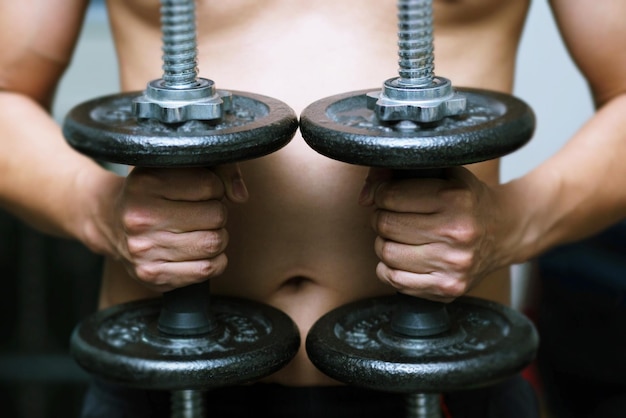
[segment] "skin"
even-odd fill
[[[619,180],[626,178],[626,124],[622,116],[626,110],[626,29],[618,17],[626,15],[626,4],[616,0],[599,5],[593,0],[551,1],[555,17],[574,60],[587,79],[599,110],[561,151],[527,175],[506,184],[498,183],[498,160],[448,170],[446,179],[391,180],[388,172],[336,162],[313,152],[298,135],[285,147],[272,155],[216,169],[133,169],[125,179],[109,172],[69,149],[48,112],[58,79],[68,65],[85,9],[83,0],[33,0],[0,4],[0,35],[9,49],[0,56],[0,130],[13,154],[0,160],[0,198],[4,207],[46,232],[77,239],[109,258],[104,272],[100,302],[101,308],[209,279],[214,293],[249,297],[280,308],[296,321],[304,338],[312,323],[328,310],[357,299],[400,291],[446,303],[467,292],[507,304],[509,296],[507,266],[532,258],[552,246],[586,236],[626,217],[626,188]],[[200,75],[216,81],[218,88],[265,94],[288,103],[298,113],[315,100],[342,92],[379,87],[384,80],[397,75],[396,4],[392,1],[335,1],[298,2],[279,0],[264,3],[240,0],[225,2],[199,1],[197,8]],[[516,52],[529,4],[525,1],[483,0],[435,1],[435,71],[457,85],[512,92]],[[144,90],[147,81],[162,77],[158,2],[110,0],[108,6],[120,68],[121,90]],[[287,367],[266,380],[291,385],[337,384],[313,368],[303,349]],[[47,187],[31,191],[44,180]]]

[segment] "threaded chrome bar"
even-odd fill
[[[415,87],[431,85],[434,75],[434,55],[432,0],[398,0],[398,17],[399,77],[398,84]]]
[[[195,18],[195,0],[161,0],[161,14],[163,63],[163,73],[164,86],[168,88],[188,88],[196,85],[198,76],[197,57],[196,23]]]

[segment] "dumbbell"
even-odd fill
[[[308,145],[322,155],[351,164],[392,169],[395,176],[405,178],[442,177],[446,168],[493,159],[517,150],[531,138],[534,130],[534,115],[529,106],[513,96],[483,89],[453,88],[450,79],[434,76],[432,1],[399,0],[398,4],[399,76],[384,81],[381,89],[350,92],[318,100],[303,110],[300,119],[301,133]],[[338,381],[371,389],[406,394],[407,416],[419,418],[441,418],[440,393],[478,388],[494,384],[522,370],[534,358],[538,344],[538,336],[533,324],[517,310],[487,300],[466,296],[446,304],[398,293],[396,295],[360,300],[338,308],[321,317],[308,332],[306,343],[308,356],[318,369]]]
[[[294,357],[300,345],[299,331],[289,316],[273,307],[245,299],[210,296],[209,281],[165,292],[161,298],[130,302],[102,310],[86,318],[77,325],[71,336],[71,352],[78,364],[90,373],[110,382],[135,388],[166,390],[172,393],[172,416],[199,417],[205,413],[201,392],[218,387],[251,382],[279,370]],[[297,115],[289,106],[273,98],[244,92],[217,90],[213,80],[198,78],[196,44],[195,5],[193,0],[161,0],[163,43],[163,78],[149,82],[145,91],[106,96],[82,103],[69,112],[63,124],[63,132],[69,144],[78,151],[101,161],[144,167],[210,167],[263,156],[279,149],[290,141],[298,127]]]

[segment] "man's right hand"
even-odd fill
[[[221,274],[227,265],[227,258],[224,252],[228,242],[228,234],[226,229],[227,213],[224,197],[233,202],[246,202],[248,195],[237,164],[209,168],[134,168],[126,178],[115,207],[117,251],[130,275],[154,291],[163,292],[206,280]]]

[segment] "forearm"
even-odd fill
[[[562,150],[525,176],[503,185],[499,192],[507,221],[503,223],[509,231],[508,261],[516,263],[526,261],[557,245],[577,240],[593,234],[626,217],[626,109],[626,95],[622,94],[605,104],[574,136]]]
[[[0,205],[32,226],[46,233],[79,240],[98,253],[113,253],[110,221],[115,196],[123,180],[71,149],[64,140],[60,128],[38,104],[25,96],[9,93],[0,93],[0,138],[2,138],[4,151],[0,158]]]

